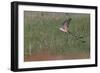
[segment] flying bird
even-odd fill
[[[63,32],[68,32],[71,19],[70,17],[69,19],[67,19],[64,21],[62,25],[59,29]]]
[[[70,18],[68,19],[66,19],[63,23],[61,27],[59,28],[60,30],[61,31],[66,33],[67,32],[78,40],[79,38],[82,43],[83,43],[87,42],[80,39],[84,38],[82,36],[78,36],[70,32],[69,29],[70,21],[73,19]]]

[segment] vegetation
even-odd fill
[[[89,53],[90,49],[90,15],[88,14],[70,13],[64,14],[66,13],[57,13],[43,12],[39,12],[25,11],[24,14],[24,49],[25,55],[29,54],[29,50],[31,47],[31,53],[34,54],[42,52],[46,50],[49,54],[63,55],[67,53],[67,52],[71,53],[75,52],[79,53],[86,52],[84,53]],[[60,27],[66,18],[72,18],[71,23],[70,21],[69,32],[71,33],[65,33],[59,30]]]

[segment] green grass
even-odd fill
[[[49,53],[54,54],[65,54],[67,52],[85,52],[89,53],[90,49],[90,15],[88,14],[78,14],[70,13],[67,15],[63,13],[55,13],[37,12],[25,11],[24,14],[24,50],[25,54],[28,54],[29,52],[29,45],[31,45],[32,51],[33,54],[44,51],[44,49],[47,49]],[[74,37],[69,33],[64,33],[59,30],[59,28],[62,24],[66,18],[67,18],[70,17],[72,18],[71,24],[70,22],[69,30],[73,35],[77,35],[79,37],[84,37],[79,39],[78,39]],[[81,42],[84,41],[86,42]]]

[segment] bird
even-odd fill
[[[68,19],[66,19],[63,23],[61,27],[59,28],[60,30],[61,31],[65,33],[68,33],[78,40],[79,38],[81,42],[84,43],[87,41],[81,40],[83,37],[84,36],[78,36],[69,31],[69,26],[72,19],[70,18]]]
[[[69,28],[70,22],[72,19],[70,17],[69,19],[65,19],[65,20],[62,25],[59,29],[60,29],[60,31],[64,32],[68,32]]]

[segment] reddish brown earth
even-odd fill
[[[67,53],[64,55],[54,55],[46,53],[37,53],[39,54],[26,55],[24,57],[24,61],[38,61],[51,60],[65,60],[78,59],[86,59],[90,57],[89,53]]]

